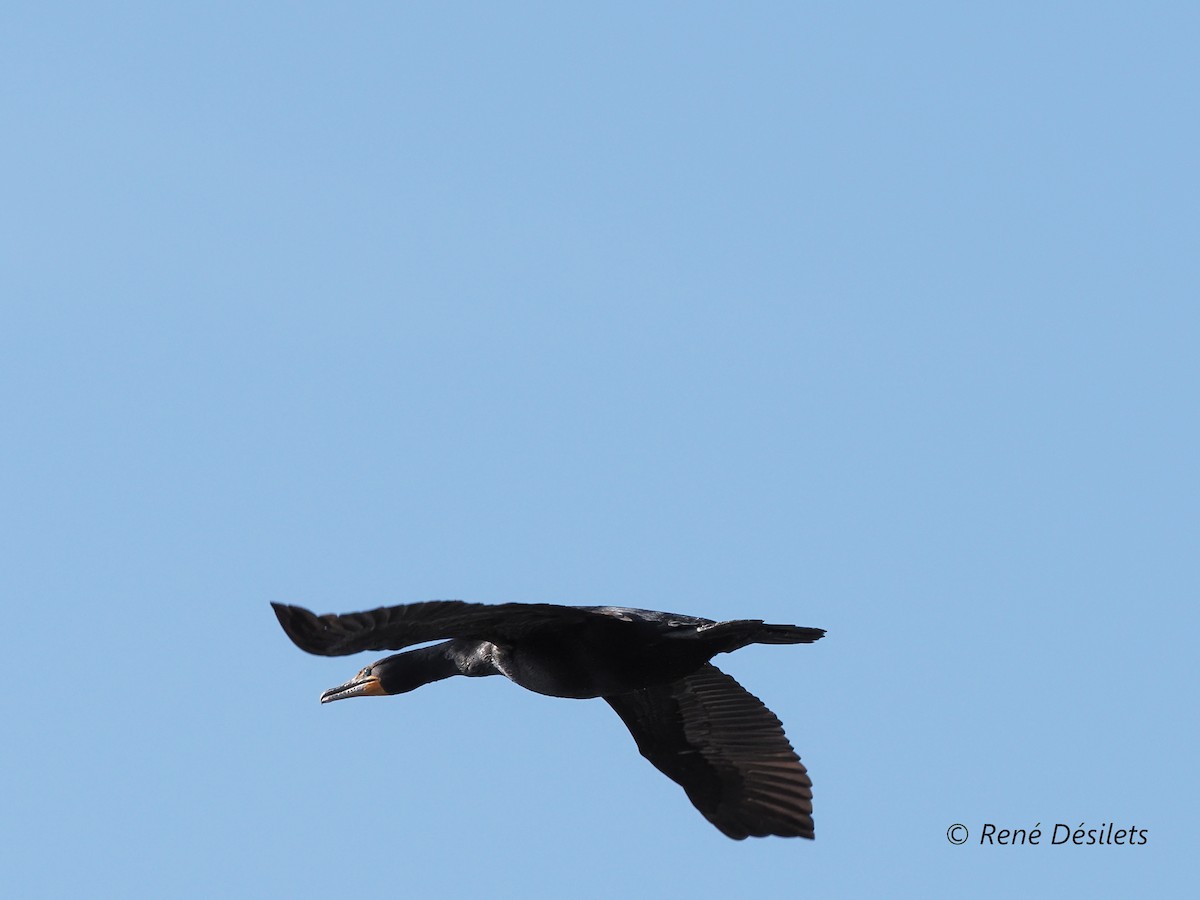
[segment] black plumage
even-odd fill
[[[759,700],[708,661],[715,655],[756,643],[786,644],[814,642],[825,634],[821,629],[766,624],[759,620],[716,621],[695,617],[639,609],[513,603],[493,605],[449,601],[430,601],[341,615],[316,615],[300,607],[272,603],[283,630],[302,649],[319,655],[340,656],[367,650],[398,650],[439,639],[444,643],[396,654],[365,667],[351,680],[322,694],[322,703],[349,697],[398,694],[453,675],[482,676],[501,674],[529,690],[553,696],[575,698],[603,697],[624,721],[643,756],[684,789],[694,806],[725,835],[738,840],[751,836],[813,837],[811,781],[776,717]]]

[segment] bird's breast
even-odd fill
[[[530,641],[508,646],[497,646],[492,658],[496,668],[513,682],[531,691],[550,696],[581,699],[615,695],[655,684],[677,680],[702,665],[707,659],[684,659],[664,649],[588,642]]]
[[[568,655],[550,649],[521,646],[512,647],[498,646],[493,657],[497,669],[505,676],[520,686],[534,692],[550,696],[581,699],[602,696],[603,676],[571,659]]]

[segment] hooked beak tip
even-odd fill
[[[320,703],[324,704],[338,700],[362,696],[381,696],[385,694],[376,675],[361,680],[355,679],[323,692],[320,697]]]

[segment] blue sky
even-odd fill
[[[493,897],[963,896],[1179,894],[1194,885],[1196,549],[1200,531],[1197,460],[1198,14],[1192,4],[790,5],[12,4],[0,13],[3,197],[0,203],[0,530],[6,625],[1,882],[8,897],[336,897],[484,892]],[[318,706],[317,695],[371,660],[306,657],[283,637],[270,600],[341,612],[434,598],[615,604],[826,627],[817,646],[751,648],[717,661],[778,713],[814,778],[817,841],[728,841],[646,762],[606,704],[543,699],[499,679],[447,681],[399,698]],[[1144,847],[952,847],[945,829],[1115,822],[1149,830]]]

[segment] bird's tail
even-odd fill
[[[825,629],[788,625],[767,624],[760,620],[735,620],[701,625],[690,635],[720,645],[718,652],[731,652],[751,644],[788,644],[811,643],[825,636]],[[681,632],[678,637],[684,637],[689,632]]]
[[[798,626],[758,623],[758,628],[751,643],[774,644],[785,644],[812,643],[823,637],[826,633],[824,629]]]

